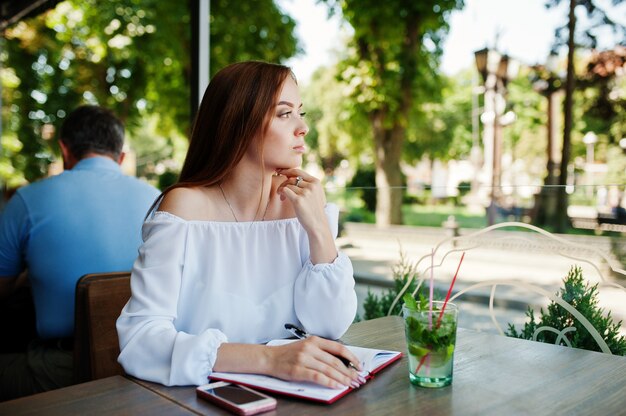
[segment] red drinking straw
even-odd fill
[[[442,308],[439,315],[437,323],[437,328],[439,327],[447,304],[451,295],[452,291],[454,285],[459,271],[465,255],[465,252],[463,252],[458,266],[448,291]]]
[[[438,318],[437,322],[436,327],[439,328],[444,311],[447,304],[451,295],[452,290],[454,285],[463,260],[466,252],[463,252],[458,266],[450,286],[445,299],[444,304]],[[415,369],[416,374],[425,362],[427,358],[431,354],[429,352],[423,356]],[[428,314],[431,315],[432,312]]]

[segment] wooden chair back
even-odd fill
[[[125,374],[122,368],[117,362],[117,358],[120,352],[118,338],[115,323],[122,309],[130,297],[130,272],[115,272],[111,273],[86,274],[77,281],[75,301],[74,358],[74,376],[77,383],[103,378],[119,374]]]

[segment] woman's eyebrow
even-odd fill
[[[286,101],[281,101],[276,104],[278,105],[286,105],[292,108],[294,107],[294,104],[290,102]],[[301,108],[303,104],[301,104],[300,103],[299,108]]]

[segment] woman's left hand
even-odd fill
[[[318,179],[299,169],[292,168],[281,170],[278,173],[288,178],[278,187],[277,192],[283,200],[288,199],[292,204],[295,212],[298,219],[307,232],[311,232],[317,229],[322,225],[328,229],[328,225],[324,210],[326,199],[323,187]]]

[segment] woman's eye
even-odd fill
[[[278,117],[281,118],[289,118],[293,115],[293,111],[291,110],[283,112],[279,113],[278,112]],[[301,119],[302,118],[306,115],[306,112],[299,112],[298,115]]]

